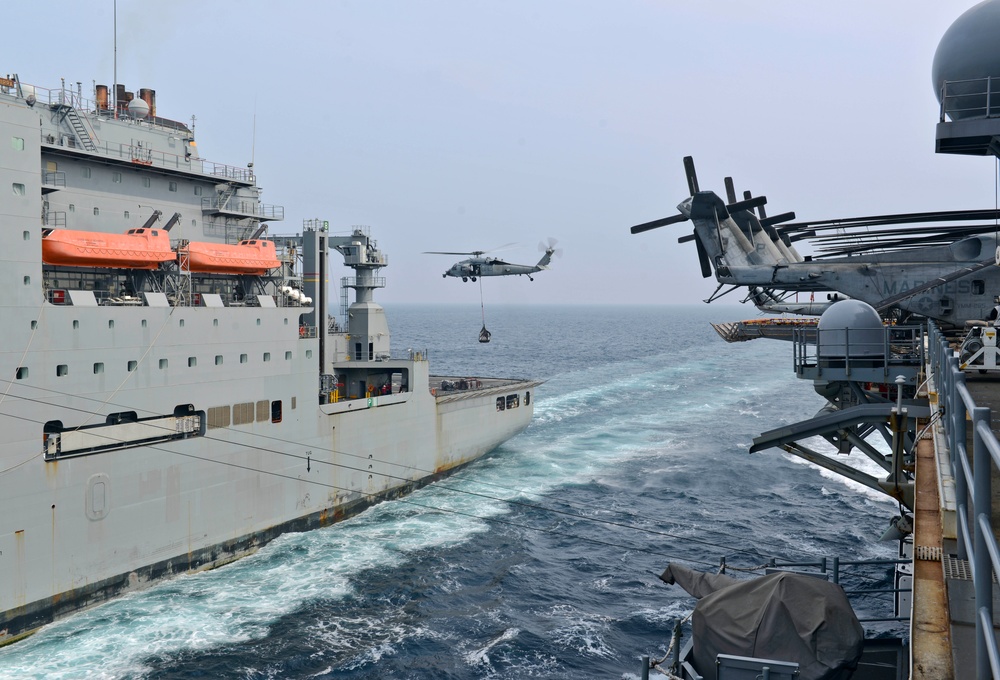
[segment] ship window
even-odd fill
[[[515,394],[511,395],[508,395],[506,399],[506,408],[509,409],[517,408],[519,405],[519,395]]]
[[[22,196],[25,195],[25,185],[22,183],[12,183],[12,190],[14,195],[18,195]]]
[[[311,349],[307,349],[306,352],[306,356],[307,358],[311,358],[312,356],[312,351]]]
[[[163,370],[168,368],[168,359],[164,358],[160,358],[162,359],[159,359],[159,369]]]
[[[56,366],[56,376],[61,377],[68,375],[68,365],[64,364],[61,364]]]
[[[24,285],[30,285],[30,276],[27,275],[23,277],[23,281]]]
[[[223,356],[221,355],[215,355],[215,365],[222,365],[223,363]]]
[[[85,178],[90,178],[91,176],[91,168],[89,167],[84,167],[80,170],[82,171],[82,176]]]
[[[216,318],[217,319],[213,319],[213,326],[217,327],[219,324],[219,320]]]
[[[207,429],[224,428],[230,426],[230,408],[227,404],[226,406],[214,407],[208,409],[207,416]]]
[[[147,326],[147,321],[146,319],[142,319],[141,322],[141,327],[146,328]]]
[[[100,210],[99,207],[94,207],[93,210],[93,214],[96,216],[100,214]]]
[[[291,407],[294,411],[296,409],[297,399],[294,395],[291,399]]]
[[[23,232],[23,240],[28,241],[26,240],[30,240],[30,232],[26,230],[24,231]]]
[[[270,403],[268,400],[260,400],[256,402],[256,420],[259,422],[264,422],[269,419]]]
[[[79,320],[73,320],[73,328],[75,329],[79,329]]]
[[[17,137],[12,137],[12,148],[19,151],[24,149],[24,139]]]
[[[282,402],[279,400],[275,401],[272,401],[270,405],[271,421],[273,423],[280,423],[282,419]]]
[[[240,364],[244,364],[248,362],[248,356],[245,352],[240,355]]]
[[[125,219],[129,219],[130,217],[130,212],[127,210],[125,210],[124,213],[124,217]]]
[[[286,325],[286,327],[289,323],[289,321],[287,317],[285,318],[284,319],[284,325]]]
[[[503,396],[496,398],[496,408],[497,412],[505,410],[505,401]]]
[[[291,360],[292,358],[292,352],[290,351],[286,351],[285,354],[285,360]]]
[[[31,331],[37,329],[37,320],[32,320],[30,324]]]
[[[254,418],[255,404],[252,402],[247,402],[243,403],[234,404],[232,410],[232,417],[233,425],[240,425],[254,422]]]
[[[971,284],[972,293],[976,295],[980,295],[984,294],[985,290],[985,284],[984,280],[973,280]]]
[[[195,367],[197,364],[197,358],[195,357],[189,357],[188,360],[188,366],[191,367]]]
[[[16,379],[21,380],[27,378],[29,374],[29,370],[28,367],[18,367],[16,370]]]
[[[197,195],[202,195],[202,187],[200,186],[195,186],[194,189],[194,194]]]
[[[151,181],[149,177],[143,177],[142,179],[142,183],[144,187],[150,187],[151,183]]]
[[[69,212],[75,212],[75,204],[69,204]]]
[[[95,375],[104,374],[104,362],[96,362],[93,366],[93,371]]]
[[[176,192],[177,190],[177,183],[172,181],[170,182],[169,183],[168,188],[170,192]]]
[[[113,329],[114,327],[114,323],[115,323],[113,319],[112,319],[108,321],[108,325],[109,329]]]
[[[524,403],[526,406],[531,404],[531,395],[530,391],[529,391],[525,393],[525,398]]]
[[[185,325],[185,321],[184,319],[180,319],[179,321],[179,325],[180,327],[184,327]]]
[[[136,370],[137,366],[137,361],[135,360],[129,360],[127,366],[128,373]]]
[[[263,360],[264,362],[268,362],[271,360],[271,356],[270,352],[264,352],[263,355]]]
[[[113,172],[112,177],[113,184],[114,183],[121,183],[122,181],[122,173],[120,172]]]
[[[261,320],[262,319],[258,318],[256,320],[256,325],[259,326],[261,325]]]

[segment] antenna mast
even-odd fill
[[[113,7],[113,13],[114,17],[113,26],[113,77],[114,83],[113,88],[114,118],[118,118],[117,83],[117,0],[114,0]]]

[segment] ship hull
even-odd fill
[[[38,476],[21,475],[22,494],[0,501],[4,514],[19,517],[19,530],[0,538],[0,579],[8,585],[0,600],[0,645],[13,643],[56,619],[175,575],[219,567],[253,553],[282,533],[313,530],[344,520],[379,502],[400,497],[469,465],[530,424],[533,408],[529,405],[498,413],[495,398],[534,393],[535,381],[504,381],[500,386],[440,397],[424,391],[312,406],[316,416],[290,426],[292,430],[325,432],[331,434],[286,441],[285,435],[217,436],[209,429],[204,437],[47,461]],[[37,499],[32,513],[16,509],[28,498]],[[37,447],[19,446],[26,458],[37,457]],[[96,486],[103,486],[101,507],[94,507]],[[427,362],[416,362],[411,372],[419,377]],[[269,430],[267,421],[255,429]]]

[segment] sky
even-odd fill
[[[440,276],[458,257],[423,254],[431,250],[468,251],[518,244],[497,254],[510,262],[532,264],[539,259],[538,243],[556,238],[563,254],[532,282],[523,277],[486,278],[481,289],[487,303],[697,303],[713,293],[715,281],[701,279],[694,243],[677,244],[690,222],[631,236],[629,226],[670,215],[688,194],[681,158],[693,155],[701,187],[725,195],[723,177],[733,176],[738,191],[768,196],[768,215],[794,211],[801,220],[929,210],[991,208],[997,204],[995,159],[935,155],[933,144],[939,108],[930,80],[934,51],[948,26],[975,3],[971,0],[841,0],[830,2],[723,0],[198,0],[117,0],[117,75],[127,89],[154,88],[159,116],[194,124],[199,153],[209,161],[239,166],[253,161],[265,203],[284,207],[285,220],[271,223],[271,233],[300,233],[304,219],[328,219],[333,233],[366,224],[388,257],[387,287],[376,295],[381,303],[480,303],[480,285]],[[5,5],[1,70],[42,88],[82,82],[84,96],[92,99],[94,83],[112,84],[115,71],[115,7],[113,0],[49,0]]]

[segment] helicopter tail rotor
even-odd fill
[[[556,257],[561,257],[563,250],[555,247],[558,242],[556,238],[550,237],[547,240],[547,244],[544,242],[539,242],[538,246],[538,250]]]

